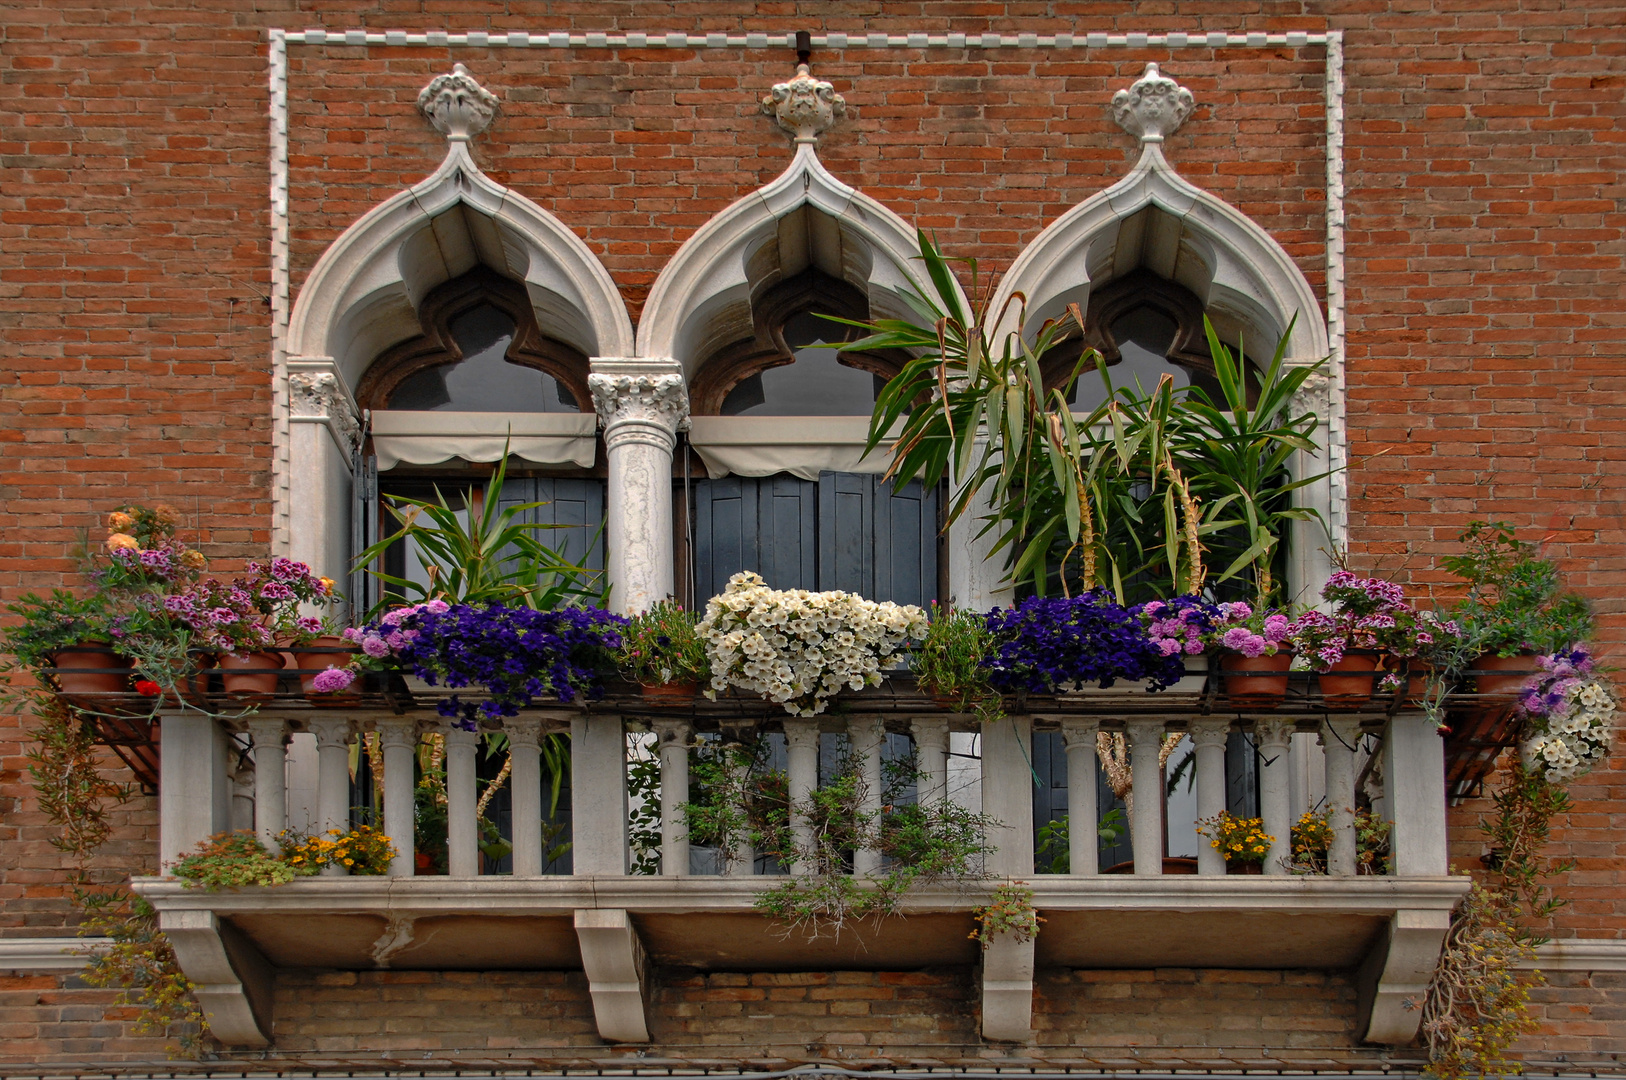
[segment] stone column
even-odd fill
[[[448,835],[448,873],[450,878],[476,878],[479,871],[477,808],[476,761],[479,735],[449,722],[444,729]]]
[[[291,360],[288,364],[287,393],[289,426],[287,475],[290,491],[299,493],[285,502],[288,556],[308,564],[316,572],[344,582],[350,571],[350,518],[353,507],[351,467],[353,456],[362,439],[358,408],[337,365],[326,357]]]
[[[1394,824],[1393,842],[1395,875],[1400,877],[1443,876],[1449,872],[1446,823],[1443,741],[1434,724],[1423,713],[1400,713],[1389,720],[1385,735],[1383,764],[1389,808]]]
[[[1333,838],[1328,853],[1328,873],[1333,876],[1353,876],[1357,871],[1357,843],[1355,825],[1355,748],[1361,736],[1360,723],[1356,718],[1328,716],[1324,721],[1319,736],[1323,750],[1328,818]]]
[[[542,807],[540,753],[541,721],[533,718],[505,719],[504,729],[508,736],[512,765],[510,784],[511,795],[512,871],[514,877],[534,877],[542,875],[543,863],[541,819]]]
[[[1200,819],[1211,818],[1225,811],[1228,805],[1226,785],[1225,754],[1231,721],[1223,718],[1205,717],[1191,721],[1190,737],[1195,748],[1197,812]],[[1198,870],[1201,875],[1225,875],[1227,862],[1223,853],[1214,847],[1207,837],[1202,837],[1198,849]]]
[[[1069,865],[1071,875],[1093,876],[1099,873],[1099,827],[1096,748],[1099,725],[1097,719],[1070,717],[1062,720],[1063,741],[1067,756]]]
[[[180,779],[160,785],[160,859],[164,874],[172,873],[172,865],[209,837],[230,827],[230,787],[227,776],[227,736],[213,717],[192,711],[165,714],[162,719],[163,740],[160,745],[161,776]]]
[[[622,718],[618,715],[575,715],[571,720],[571,754],[573,813],[573,868],[575,875],[625,875],[627,871],[627,833],[626,740]]]
[[[818,757],[820,741],[820,728],[817,720],[786,718],[783,723],[787,746],[787,788],[790,805],[789,820],[793,841],[799,854],[790,868],[793,874],[806,875],[817,873],[816,861],[805,856],[813,850],[814,832],[807,810],[808,803],[818,785]]]
[[[987,861],[987,872],[996,877],[1027,878],[1033,873],[1033,789],[1031,763],[1032,721],[1028,716],[1007,716],[984,727],[981,743],[982,751],[981,767],[982,811],[998,823],[988,829],[991,852]]]
[[[1294,726],[1291,721],[1276,719],[1260,719],[1255,722],[1254,741],[1260,758],[1259,783],[1262,822],[1264,831],[1275,839],[1264,863],[1263,872],[1267,875],[1284,875],[1288,872],[1285,864],[1291,861],[1291,829],[1293,822],[1290,798],[1290,747]]]
[[[287,827],[285,757],[284,739],[287,728],[285,721],[256,716],[247,720],[246,725],[252,738],[254,755],[254,823],[257,837],[271,852],[278,852],[277,835]]]
[[[418,740],[416,722],[409,718],[388,718],[376,722],[384,769],[384,831],[391,839],[397,853],[390,866],[390,876],[411,877],[415,875],[415,756]]]
[[[608,468],[606,534],[608,575],[612,608],[627,613],[640,612],[675,594],[673,555],[672,462],[677,432],[688,427],[688,403],[682,370],[675,361],[663,359],[624,359],[593,357],[589,383],[604,432]]]
[[[653,725],[658,740],[661,780],[661,870],[662,876],[685,876],[689,874],[689,842],[687,825],[681,808],[689,799],[689,771],[688,742],[691,730],[689,722],[678,720],[656,720]]]
[[[310,721],[308,725],[315,737],[318,751],[317,832],[323,835],[334,829],[343,831],[349,828],[350,796],[349,745],[352,738],[351,721],[343,718],[323,718]],[[348,872],[343,866],[329,865],[320,872],[324,876],[343,876]]]
[[[1134,718],[1125,723],[1131,756],[1133,809],[1131,836],[1134,859],[1134,872],[1138,875],[1161,875],[1163,871],[1164,829],[1164,774],[1160,754],[1167,727],[1163,718]]]
[[[947,799],[947,764],[949,748],[948,721],[941,717],[931,716],[912,718],[911,728],[915,743],[917,766],[919,773],[917,801],[921,806],[935,806]]]
[[[853,717],[849,722],[849,737],[854,754],[860,764],[861,781],[863,789],[859,809],[860,815],[868,820],[870,829],[879,829],[882,804],[882,750],[886,736],[884,722],[877,716]],[[879,874],[882,864],[882,854],[875,848],[861,847],[854,852],[854,875],[860,877]]]

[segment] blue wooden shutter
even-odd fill
[[[498,497],[498,510],[534,502],[545,503],[519,514],[519,520],[556,527],[538,530],[533,535],[538,542],[558,552],[567,560],[594,570],[602,570],[604,566],[604,545],[602,527],[604,516],[604,481],[590,478],[519,478],[507,478]]]
[[[817,589],[817,485],[786,474],[779,474],[756,481],[758,492],[758,570],[770,587],[777,589]]]
[[[876,493],[873,478],[864,475],[845,473],[822,473],[818,482],[818,590],[842,590],[875,599],[875,511]]]
[[[700,607],[712,596],[721,592],[732,575],[744,569],[758,572],[773,588],[816,588],[817,520],[817,485],[785,474],[763,478],[729,477],[698,482],[693,489],[694,506],[693,555],[695,606]]]
[[[937,598],[938,590],[938,489],[925,490],[917,480],[898,489],[877,477],[876,520],[874,531],[875,555],[875,579],[871,598],[926,607]]]

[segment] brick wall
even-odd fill
[[[1539,537],[1599,606],[1606,657],[1626,642],[1626,532],[1621,503],[1626,394],[1620,173],[1626,37],[1620,4],[1473,0],[1451,5],[1263,1],[971,5],[879,2],[465,2],[127,0],[0,0],[0,574],[0,601],[71,579],[74,534],[124,499],[174,502],[222,570],[265,550],[269,535],[268,240],[265,27],[488,28],[967,31],[1345,30],[1352,557],[1358,565],[1433,584],[1428,567],[1470,516],[1509,518]],[[820,149],[833,172],[998,270],[1053,216],[1122,175],[1134,152],[1103,111],[1109,94],[1154,59],[1198,94],[1199,110],[1167,147],[1183,174],[1243,208],[1284,243],[1319,290],[1323,281],[1319,49],[1084,53],[855,51],[815,56],[815,73],[836,83],[854,113]],[[626,53],[457,49],[454,55],[503,98],[503,116],[474,149],[491,174],[554,211],[603,258],[635,313],[661,264],[709,215],[782,169],[790,147],[754,103],[790,66],[784,50]],[[442,145],[411,108],[419,87],[454,58],[453,50],[291,48],[293,254],[296,285],[327,242],[368,207],[434,168]],[[66,921],[66,867],[26,786],[23,720],[0,717],[0,933],[42,933]],[[1621,758],[1576,787],[1576,814],[1557,831],[1556,853],[1578,859],[1557,932],[1619,937],[1626,928],[1626,865],[1618,803],[1626,782]],[[108,876],[153,865],[155,809],[144,799],[118,810],[118,836],[97,865]],[[1564,1009],[1605,1009],[1605,985],[1580,981],[1548,990],[1554,1023]],[[1466,865],[1479,855],[1473,802],[1455,812],[1453,857]]]

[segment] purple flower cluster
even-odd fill
[[[1212,630],[1220,608],[1196,595],[1188,594],[1168,600],[1152,600],[1131,610],[1138,615],[1152,642],[1164,656],[1197,655],[1203,653],[1205,636]]]
[[[1164,689],[1185,673],[1181,653],[1171,653],[1154,643],[1137,609],[1130,610],[1114,602],[1109,593],[1099,589],[1072,599],[1031,597],[1008,609],[996,609],[986,615],[986,626],[993,636],[993,653],[982,663],[990,669],[990,682],[996,689],[1047,693],[1092,682],[1106,689],[1118,679],[1150,682],[1150,689]]]
[[[1426,654],[1461,634],[1458,625],[1431,612],[1419,611],[1406,601],[1401,585],[1377,579],[1360,577],[1342,569],[1330,576],[1321,596],[1335,605],[1333,614],[1308,610],[1297,619],[1292,636],[1294,651],[1306,658],[1317,671],[1327,671],[1353,649],[1386,652],[1403,658]]]
[[[264,649],[273,645],[306,640],[322,632],[320,618],[299,615],[300,602],[320,602],[334,596],[332,580],[314,575],[306,564],[278,557],[269,564],[249,563],[244,576],[224,582],[210,577],[164,598],[163,609],[189,627],[203,644],[232,651]]]
[[[540,697],[572,702],[579,693],[591,699],[603,696],[599,675],[621,643],[620,629],[627,619],[597,608],[570,608],[546,611],[490,605],[449,604],[437,600],[387,613],[373,624],[345,631],[346,639],[359,644],[364,654],[378,661],[387,658],[430,684],[456,689],[479,685],[490,695],[486,701],[470,702],[455,693],[438,703],[440,716],[461,718],[461,726],[473,731],[480,720],[514,715]]]
[[[1296,628],[1295,623],[1287,615],[1275,610],[1256,612],[1251,605],[1244,602],[1221,603],[1211,634],[1207,640],[1228,651],[1250,657],[1275,654],[1288,642]]]
[[[1592,657],[1584,646],[1578,646],[1573,650],[1539,657],[1538,662],[1544,673],[1532,679],[1533,684],[1521,692],[1518,709],[1527,716],[1542,718],[1560,713],[1569,707],[1568,695],[1591,675],[1594,669]]]

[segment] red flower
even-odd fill
[[[160,687],[156,682],[148,680],[139,680],[134,683],[137,693],[146,697],[151,697],[158,696],[160,692]]]

